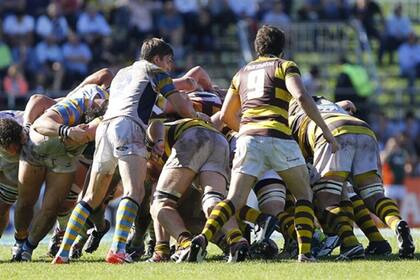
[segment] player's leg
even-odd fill
[[[4,202],[5,201],[0,200],[0,237],[1,237],[9,222],[9,217],[11,205]]]
[[[154,199],[152,207],[152,215],[153,219],[157,220],[169,235],[176,239],[178,244],[177,245],[180,249],[187,248],[190,246],[192,235],[187,229],[182,218],[177,209],[178,202],[181,197],[191,186],[192,182],[197,173],[188,168],[169,168],[166,164],[159,178],[154,196]],[[188,204],[188,201],[183,202]],[[172,159],[168,159],[169,162]]]
[[[10,209],[15,202],[16,202],[18,193],[17,186],[13,187],[4,185],[0,183],[0,239],[4,231],[7,227],[9,222],[10,210]]]
[[[348,196],[352,204],[344,207],[351,207],[352,209],[351,211],[349,208],[348,212],[352,212],[354,220],[357,225],[363,232],[369,241],[369,243],[365,250],[365,255],[389,255],[392,250],[390,245],[384,238],[380,232],[371,216],[370,212],[366,206],[363,200],[359,195],[355,193],[353,188],[347,181],[347,187]]]
[[[378,146],[374,138],[367,135],[360,135],[357,140],[359,149],[355,153],[355,163],[353,167],[354,180],[357,190],[370,210],[374,213],[397,234],[399,247],[399,255],[403,258],[413,258],[415,249],[413,240],[410,233],[410,230],[406,221],[402,220],[399,208],[395,202],[384,195],[384,191],[382,181],[378,173],[380,169]]]
[[[66,173],[58,173],[49,171],[46,176],[45,191],[42,205],[38,215],[34,218],[28,238],[23,247],[22,259],[29,260],[31,259],[32,251],[37,247],[39,242],[45,237],[55,223],[60,205],[61,205],[69,191],[74,178],[74,172]]]
[[[22,248],[28,236],[29,226],[33,217],[33,207],[38,199],[42,184],[45,177],[45,168],[34,166],[25,161],[21,160],[19,164],[19,173],[18,196],[15,211],[14,221],[15,227],[15,238],[16,242],[12,250],[12,260],[20,261],[22,257]]]

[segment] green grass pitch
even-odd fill
[[[261,261],[251,261],[235,264],[228,264],[220,260],[220,251],[213,246],[209,246],[209,256],[207,262],[196,264],[181,264],[169,263],[153,264],[141,262],[133,264],[119,265],[111,265],[104,262],[104,257],[109,246],[109,242],[102,245],[98,251],[91,255],[85,253],[79,261],[75,261],[68,265],[50,265],[51,259],[44,257],[46,250],[46,244],[41,245],[35,252],[33,263],[10,263],[10,246],[5,246],[4,241],[0,247],[0,279],[73,279],[137,279],[141,280],[152,279],[202,280],[213,279],[267,279],[271,280],[280,279],[297,279],[301,280],[312,279],[393,279],[397,280],[414,279],[420,279],[420,231],[415,229],[416,260],[399,260],[396,254],[397,248],[395,237],[388,234],[386,236],[391,243],[393,254],[389,258],[371,259],[348,262],[336,262],[331,258],[327,260],[321,260],[316,263],[309,263],[300,264],[293,260]],[[366,238],[359,239],[366,245]],[[337,255],[338,249],[332,254]],[[279,246],[283,243],[279,240]]]

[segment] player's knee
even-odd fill
[[[285,202],[286,198],[286,189],[283,181],[278,179],[263,179],[255,184],[254,190],[256,193],[259,207],[265,212],[268,213],[268,212],[276,214],[284,209]]]
[[[159,190],[156,190],[153,196],[153,201],[152,206],[150,211],[153,218],[156,219],[158,218],[159,214],[164,208],[168,207],[172,208],[176,208],[178,202],[180,198],[180,195]]]
[[[220,202],[224,200],[225,196],[221,193],[214,191],[208,191],[203,195],[202,202],[202,207],[204,214],[205,212],[206,217],[209,217],[211,212],[216,205]]]

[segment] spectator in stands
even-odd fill
[[[198,0],[174,0],[174,5],[176,9],[181,15],[183,19],[184,23],[184,26],[186,34],[189,34],[194,31],[196,26],[195,25],[199,19],[199,11],[200,7],[199,2]]]
[[[403,8],[401,3],[397,3],[394,8],[393,14],[388,17],[386,21],[386,28],[384,33],[382,37],[380,48],[378,54],[378,63],[382,65],[382,60],[384,52],[388,51],[390,56],[389,59],[390,63],[393,63],[393,52],[397,50],[399,46],[407,40],[412,30],[410,19],[402,14],[402,8]]]
[[[60,5],[62,12],[63,15],[65,16],[71,30],[76,30],[78,16],[80,12],[83,2],[82,0],[53,0]]]
[[[23,73],[20,69],[18,65],[14,64],[8,68],[6,77],[3,80],[3,89],[7,96],[8,104],[9,109],[16,109],[16,100],[21,99],[26,100],[26,95],[28,91],[28,84],[25,78]]]
[[[303,4],[299,10],[298,11],[298,19],[302,21],[310,21],[317,20],[319,19],[322,6],[321,4],[321,0],[305,0]]]
[[[374,86],[370,80],[369,75],[365,68],[360,65],[355,64],[350,62],[345,58],[343,56],[340,60],[341,66],[341,70],[337,79],[335,91],[335,101],[347,100],[351,100],[356,106],[358,109],[357,116],[365,120],[367,119],[367,105],[368,97],[373,94],[374,90]]]
[[[39,16],[46,13],[45,12],[45,11],[47,7],[53,1],[49,0],[28,0],[30,1],[26,1],[26,10],[27,14],[28,14],[34,17],[34,18]]]
[[[173,2],[169,1],[164,4],[163,12],[160,17],[158,21],[158,26],[160,35],[167,41],[171,43],[174,49],[174,54],[177,59],[183,56],[184,25],[182,17],[177,11],[174,6]]]
[[[36,31],[37,35],[44,39],[47,37],[52,37],[56,42],[60,43],[64,41],[68,34],[68,26],[66,18],[61,14],[61,7],[56,3],[52,3],[48,6],[46,15],[42,15],[38,18],[36,26]]]
[[[12,54],[10,49],[8,45],[2,40],[2,37],[0,33],[0,80],[3,80],[3,77],[6,75],[7,69],[12,63],[13,62],[12,58]]]
[[[285,13],[284,8],[282,2],[277,0],[274,4],[274,7],[267,12],[263,17],[262,22],[263,24],[272,25],[283,29],[288,27],[291,21],[289,16]]]
[[[228,5],[229,3],[230,8],[238,18],[245,18],[247,17],[252,18],[256,18],[256,17],[258,10],[258,1],[256,0],[243,0],[239,1],[235,0],[228,0]]]
[[[200,8],[198,15],[197,22],[194,27],[192,33],[188,38],[192,45],[195,50],[202,51],[213,51],[214,41],[212,27],[212,19],[209,11],[204,8]]]
[[[417,120],[415,115],[412,111],[408,111],[405,115],[405,116],[402,122],[402,127],[401,131],[405,134],[414,142],[416,138],[420,131],[419,121]]]
[[[86,7],[86,11],[81,14],[77,22],[77,32],[91,47],[96,44],[101,42],[102,38],[111,34],[111,29],[104,16],[98,11],[97,6],[93,2],[89,2]]]
[[[77,34],[73,33],[69,33],[68,42],[63,45],[62,49],[64,61],[66,80],[65,78],[64,89],[73,88],[74,83],[79,83],[88,73],[88,67],[89,63],[92,58],[92,54],[90,49],[88,45],[81,41]]]
[[[369,123],[375,133],[380,149],[383,150],[386,143],[395,133],[397,131],[396,127],[383,112],[371,112],[369,116]]]
[[[228,4],[228,0],[209,0],[208,7],[213,18],[212,21],[213,23],[216,27],[216,32],[219,36],[223,36],[230,25],[235,23],[236,21],[236,17],[235,15]]]
[[[302,77],[302,81],[308,93],[312,95],[316,95],[321,89],[321,81],[319,80],[320,76],[320,71],[318,66],[313,64],[310,68],[309,72],[305,73]]]
[[[404,150],[401,142],[398,137],[393,137],[388,140],[385,146],[385,148],[381,153],[381,159],[383,167],[382,174],[383,172],[384,187],[386,196],[391,198],[396,200],[399,204],[406,194],[405,189],[404,182],[406,175],[405,169],[407,164],[409,160],[409,156],[406,150]]]
[[[349,0],[322,0],[322,4],[320,14],[320,18],[324,20],[328,20],[341,21],[347,20],[349,17],[350,11],[350,7],[348,1]]]
[[[162,4],[158,1],[142,0],[129,0],[127,4],[128,9],[130,13],[130,19],[129,23],[130,31],[130,37],[134,38],[136,39],[135,46],[136,50],[138,47],[138,42],[142,41],[146,38],[153,35],[154,31],[153,14],[155,10],[161,9]]]
[[[63,55],[62,50],[58,44],[52,38],[48,37],[46,39],[38,43],[35,49],[35,53],[38,66],[37,74],[44,76],[43,79],[47,80],[47,86],[51,86],[52,90],[60,90],[64,73],[63,62]]]
[[[407,78],[408,82],[408,90],[411,97],[411,101],[414,101],[415,85],[415,81],[417,77],[420,77],[420,45],[417,41],[416,33],[411,32],[406,42],[401,45],[398,50],[398,55],[401,75]]]
[[[10,43],[14,47],[19,45],[24,42],[25,43],[31,43],[33,39],[34,23],[34,19],[32,16],[25,14],[25,5],[23,4],[13,13],[6,16],[3,22],[3,31],[6,41]]]
[[[352,10],[352,14],[358,19],[359,19],[369,39],[370,38],[374,38],[380,41],[381,37],[381,32],[378,30],[382,29],[385,24],[385,20],[381,9],[379,5],[376,1],[370,0],[356,0]],[[379,21],[378,23],[377,17],[379,17]]]

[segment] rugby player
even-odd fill
[[[166,231],[177,240],[179,253],[178,262],[183,261],[189,252],[192,236],[186,227],[176,208],[181,197],[192,185],[194,178],[198,178],[196,184],[202,188],[203,193],[202,206],[204,212],[208,218],[213,207],[225,198],[229,173],[229,146],[223,135],[211,125],[199,120],[183,119],[164,123],[165,131],[163,136],[165,165],[159,178],[152,207],[152,215]],[[230,249],[229,262],[243,261],[248,252],[248,245],[233,218],[224,228]],[[154,126],[159,127],[159,123],[154,121]]]
[[[70,190],[73,182],[77,164],[77,158],[82,152],[88,142],[93,140],[98,122],[97,118],[103,114],[107,104],[104,91],[100,86],[85,85],[78,91],[89,91],[88,97],[83,95],[63,99],[51,107],[34,122],[29,132],[29,138],[23,148],[19,169],[19,180],[17,205],[15,215],[16,232],[26,232],[33,217],[33,207],[37,199],[44,179],[46,185],[44,198],[40,212],[33,221],[31,230],[27,239],[22,247],[17,250],[15,261],[30,261],[33,251],[37,246],[39,242],[48,232],[56,219],[59,207]]]
[[[362,256],[361,246],[352,233],[352,224],[353,208],[349,201],[338,202],[343,190],[343,183],[349,178],[354,184],[355,190],[359,193],[372,213],[376,215],[395,232],[398,238],[399,254],[400,258],[414,258],[414,246],[408,225],[401,217],[398,207],[395,202],[385,197],[380,172],[379,150],[374,133],[364,121],[350,115],[338,105],[323,98],[314,97],[322,116],[342,149],[334,153],[334,149],[324,137],[318,125],[307,117],[306,113],[299,107],[296,99],[291,100],[289,108],[289,124],[305,156],[313,158],[313,166],[322,178],[313,187],[316,199],[320,204],[320,222],[337,229],[342,239],[341,258],[351,258],[358,255]]]
[[[249,193],[257,178],[270,169],[274,169],[282,177],[289,189],[296,198],[295,217],[295,223],[299,244],[299,253],[298,260],[301,262],[314,260],[311,255],[311,243],[313,227],[312,193],[309,184],[308,172],[306,168],[304,159],[297,144],[292,138],[287,119],[288,102],[292,96],[296,97],[304,109],[322,128],[324,135],[336,150],[338,145],[319,113],[312,99],[305,91],[301,81],[299,69],[294,62],[281,59],[285,40],[284,32],[272,26],[264,26],[259,29],[255,41],[255,49],[259,57],[240,70],[235,76],[222,107],[222,120],[232,129],[239,132],[238,146],[233,165],[232,178],[227,199],[215,206],[201,234],[193,239],[188,261],[196,261],[202,259],[207,243],[213,236],[229,219],[233,215],[245,205]],[[242,117],[238,116],[242,109]]]
[[[124,194],[118,206],[116,224],[112,245],[106,257],[106,262],[119,264],[132,261],[125,249],[129,231],[136,215],[138,208],[144,197],[144,182],[146,174],[146,159],[145,132],[158,92],[166,98],[173,104],[179,114],[184,117],[201,118],[207,118],[193,109],[192,105],[177,92],[170,77],[165,71],[170,71],[173,65],[173,50],[167,43],[160,39],[152,38],[144,41],[142,46],[140,60],[131,65],[120,70],[111,83],[110,92],[109,106],[103,120],[99,126],[96,136],[96,146],[88,188],[85,196],[76,206],[72,213],[59,251],[53,263],[65,263],[69,261],[69,251],[77,235],[81,230],[92,211],[100,205],[103,200],[115,169],[118,165],[121,176]]]

